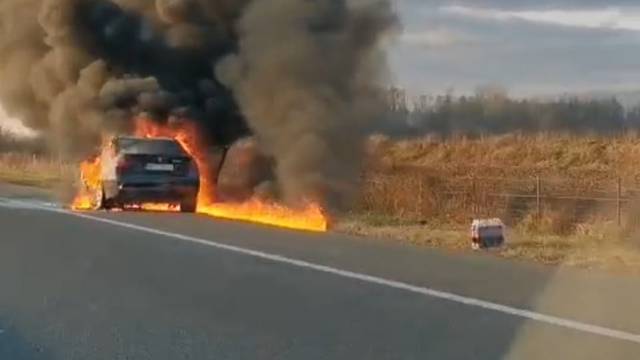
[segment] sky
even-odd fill
[[[531,96],[598,91],[615,91],[640,90],[640,0],[394,0],[403,25],[402,33],[393,43],[390,55],[393,82],[413,94],[431,93],[436,94],[452,89],[457,93],[471,93],[481,85],[502,85],[514,95]]]

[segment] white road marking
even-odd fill
[[[22,209],[46,210],[55,209],[60,209],[59,205],[54,203],[36,200],[19,200],[0,198],[0,206],[7,208]]]
[[[24,208],[43,210],[77,217],[156,235],[178,239],[184,241],[276,262],[313,270],[338,276],[406,291],[426,296],[450,301],[470,306],[498,312],[518,317],[592,334],[640,344],[640,335],[628,332],[549,315],[465,296],[406,283],[318,264],[279,255],[221,243],[213,241],[172,232],[164,231],[142,226],[69,211],[60,208],[39,206],[38,204],[24,204]],[[0,207],[12,207],[10,203],[21,203],[19,201],[7,199],[9,204],[0,202]]]

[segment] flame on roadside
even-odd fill
[[[135,204],[127,206],[127,208],[135,210],[147,211],[152,212],[179,212],[180,208],[177,204],[163,203],[143,203],[141,204]]]
[[[327,220],[323,213],[323,209],[317,204],[309,204],[305,207],[301,209],[292,209],[278,204],[268,203],[256,199],[252,199],[246,202],[238,204],[230,203],[220,203],[203,206],[198,206],[199,213],[221,218],[236,220],[240,220],[265,224],[294,229],[298,229],[323,232],[327,230]]]
[[[80,166],[81,179],[83,186],[76,196],[72,203],[71,208],[78,211],[85,210],[92,210],[95,206],[94,191],[102,186],[101,179],[101,160],[99,156],[94,159],[83,161]]]
[[[251,222],[293,229],[321,232],[328,231],[328,222],[323,210],[319,204],[311,202],[301,208],[291,208],[283,205],[254,198],[242,203],[226,203],[216,202],[215,195],[215,173],[218,169],[212,167],[212,162],[207,153],[205,145],[201,143],[197,128],[194,123],[183,121],[171,121],[166,125],[160,125],[142,116],[136,120],[134,135],[140,137],[154,138],[161,137],[176,139],[196,162],[200,173],[200,189],[197,200],[197,212],[201,214],[221,218]],[[82,175],[87,188],[94,189],[100,186],[100,158],[89,161],[83,162],[81,166]],[[172,204],[137,204],[132,208],[150,211],[178,211],[179,207]],[[76,210],[87,210],[92,208],[92,196],[79,194],[74,201],[72,208]]]

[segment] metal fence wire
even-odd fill
[[[621,178],[593,181],[579,178],[543,177],[518,178],[466,177],[447,177],[428,174],[406,173],[369,173],[364,176],[364,182],[358,206],[361,210],[420,220],[436,219],[456,223],[468,223],[469,219],[481,217],[500,217],[507,225],[515,225],[524,221],[535,222],[553,218],[568,225],[591,221],[596,219],[614,222],[621,226],[625,221],[635,218],[633,214],[640,209],[640,192],[634,180],[629,186]]]

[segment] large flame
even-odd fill
[[[95,159],[87,160],[81,163],[80,170],[83,187],[76,196],[72,203],[71,208],[74,210],[90,210],[95,206],[94,191],[102,185],[101,180],[101,160],[98,155]]]
[[[304,209],[292,209],[279,204],[267,203],[257,199],[252,199],[246,202],[238,204],[228,203],[216,203],[208,205],[198,205],[198,211],[199,213],[227,219],[248,221],[295,229],[318,231],[327,231],[327,221],[320,206],[314,203],[308,204]]]
[[[197,200],[197,212],[201,214],[228,219],[252,222],[294,229],[323,232],[328,229],[328,221],[321,206],[316,203],[311,202],[302,208],[290,208],[280,204],[267,202],[254,198],[242,203],[220,203],[215,201],[215,173],[218,169],[211,168],[212,162],[207,154],[206,147],[199,141],[198,130],[193,123],[185,121],[181,122],[177,121],[171,122],[167,125],[160,125],[145,118],[137,118],[134,136],[153,138],[158,137],[167,137],[176,139],[196,162],[200,173],[200,189]],[[94,188],[100,185],[100,158],[82,163],[81,169],[87,188]],[[75,200],[72,207],[75,210],[86,210],[92,208],[92,197],[81,193]],[[178,211],[173,204],[137,204],[135,208],[153,211]]]

